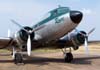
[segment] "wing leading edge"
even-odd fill
[[[10,38],[1,38],[0,36],[0,49],[2,49],[13,45],[14,41],[13,38],[8,37]]]

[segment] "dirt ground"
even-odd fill
[[[89,47],[90,51],[89,49],[90,52],[88,56],[84,53],[84,51],[83,47],[79,50],[75,52],[73,52],[74,60],[70,63],[65,63],[63,59],[63,55],[62,52],[48,53],[41,53],[35,54],[37,53],[32,53],[32,57],[28,58],[29,59],[24,61],[25,64],[20,64],[18,65],[14,64],[12,59],[11,55],[8,55],[11,53],[6,53],[6,52],[3,54],[0,53],[0,70],[90,70],[88,69],[93,70],[100,70],[100,44],[95,44],[97,45],[93,44],[90,44]]]

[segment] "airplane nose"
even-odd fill
[[[70,17],[73,22],[77,24],[81,21],[83,16],[82,12],[78,11],[70,11]]]

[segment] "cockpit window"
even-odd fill
[[[57,16],[56,15],[58,14],[58,10],[57,9],[53,11],[53,15]]]
[[[50,13],[46,13],[40,20],[42,20],[50,17],[52,15]]]

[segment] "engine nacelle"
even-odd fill
[[[29,27],[27,27],[28,26],[24,27],[25,30],[22,29],[20,30],[15,34],[15,39],[20,46],[26,45],[28,39],[28,35],[29,35],[28,32],[26,32],[26,31],[32,31],[32,28]],[[34,36],[35,36],[34,32],[30,33],[30,37],[32,42],[34,40]],[[27,30],[25,31],[25,30]],[[24,47],[25,48],[25,47]]]
[[[22,29],[19,31],[19,35],[20,37],[23,41],[27,41],[28,37],[28,33]],[[30,35],[32,41],[33,39],[34,41],[34,33],[33,31]],[[32,28],[28,27],[24,27],[25,30],[30,31],[31,30],[32,32]]]
[[[74,50],[77,50],[78,49],[80,45],[84,44],[86,32],[82,31],[81,31],[77,33],[72,33],[69,35],[68,35],[62,39],[60,40],[59,41],[60,45],[69,47],[73,47]]]

